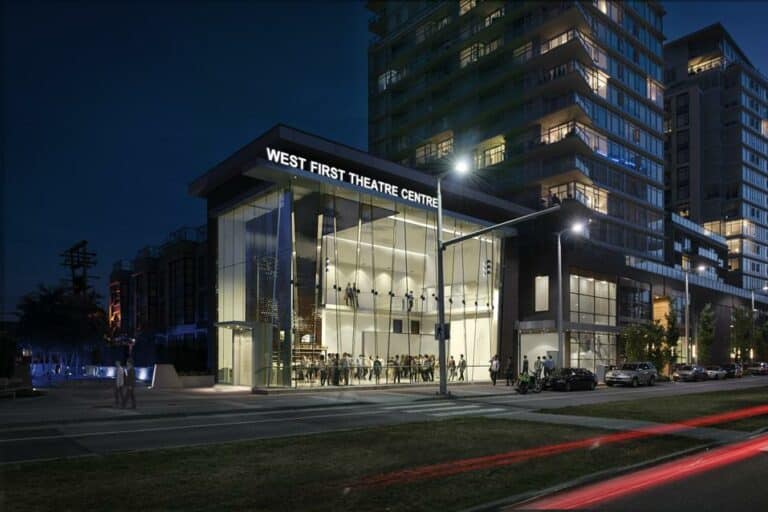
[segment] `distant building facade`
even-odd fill
[[[178,369],[201,370],[207,368],[209,314],[208,310],[206,226],[196,228],[182,228],[170,234],[162,245],[142,248],[131,262],[123,260],[116,262],[110,275],[109,316],[113,338],[129,338],[134,340],[134,351],[137,357],[145,359],[149,362],[167,362],[176,364]]]
[[[768,279],[768,79],[757,70],[721,24],[715,24],[665,45],[665,78],[667,88],[665,100],[666,159],[668,178],[668,208],[726,238],[728,249],[729,280],[737,286],[762,293]]]

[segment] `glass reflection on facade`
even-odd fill
[[[218,215],[218,382],[250,386],[310,386],[406,383],[438,380],[437,345],[434,335],[437,320],[436,257],[436,211],[329,185],[296,182],[291,186],[268,193]],[[445,253],[446,319],[451,325],[447,348],[449,380],[468,381],[488,380],[488,362],[497,351],[500,240],[490,234],[450,247]],[[478,229],[480,225],[445,215],[443,235],[445,239]]]

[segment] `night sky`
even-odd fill
[[[186,196],[187,183],[279,121],[359,148],[366,149],[368,13],[362,3],[308,1],[196,2],[192,1],[140,2],[35,2],[5,2],[3,17],[3,119],[5,182],[3,187],[5,270],[5,312],[12,311],[19,298],[39,283],[54,284],[65,275],[58,256],[63,249],[84,238],[99,256],[97,291],[106,295],[107,278],[114,260],[131,259],[141,247],[160,244],[175,228],[204,224],[204,201]],[[768,73],[768,47],[765,36],[768,2],[665,2],[668,12],[663,25],[670,40],[720,20],[757,67]]]

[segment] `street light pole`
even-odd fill
[[[690,303],[689,286],[689,271],[684,271],[685,279],[685,331],[686,353],[686,362],[690,363],[691,361],[690,340],[689,329]]]
[[[688,269],[684,269],[685,283],[685,331],[686,353],[687,363],[692,363],[691,352],[690,327],[689,328],[690,312],[690,303],[689,280],[690,268]],[[697,273],[702,273],[706,270],[706,266],[700,264],[696,269]]]
[[[558,344],[557,367],[562,369],[564,366],[564,350],[565,346],[564,342],[563,321],[563,294],[562,271],[562,231],[557,232],[557,271],[558,291],[557,314],[557,328]]]
[[[443,260],[444,248],[442,238],[442,206],[441,187],[442,175],[438,175],[437,180],[437,271],[438,332],[439,382],[439,395],[447,395],[447,379],[445,335],[444,273]]]
[[[564,353],[565,349],[564,332],[563,305],[563,288],[562,277],[563,273],[562,262],[562,234],[569,232],[580,234],[584,229],[584,224],[580,222],[576,222],[571,226],[556,233],[557,243],[557,281],[558,285],[557,312],[557,317],[556,322],[558,341],[558,352],[556,364],[558,368],[564,368]]]

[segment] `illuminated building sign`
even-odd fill
[[[266,147],[267,157],[269,161],[337,181],[344,182],[369,191],[378,192],[419,204],[437,208],[437,199],[431,196],[347,170],[338,168],[327,164],[286,152]]]

